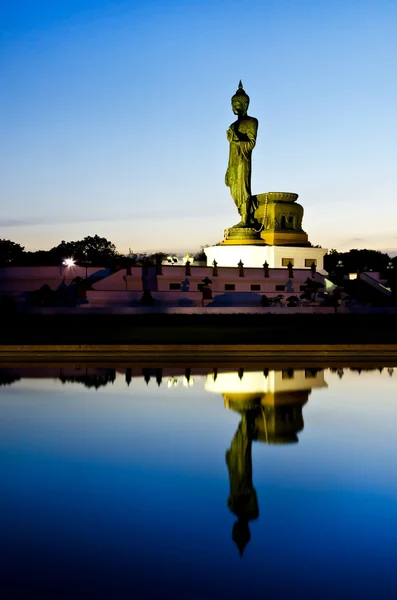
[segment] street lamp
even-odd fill
[[[336,265],[336,272],[338,280],[339,281],[343,280],[343,276],[344,264],[342,260],[339,260]]]
[[[87,254],[84,254],[84,260],[80,262],[82,266],[85,266],[86,276],[85,274],[85,279],[88,280],[88,265],[92,264],[92,261],[87,260]]]
[[[65,280],[65,268],[68,269],[74,266],[75,265],[75,261],[73,257],[70,257],[62,259],[62,261],[59,268],[60,270],[60,275],[64,277]]]
[[[62,261],[62,264],[67,267],[71,267],[75,265],[75,259],[74,261],[73,257],[69,257],[71,258],[67,258]]]
[[[387,281],[389,286],[391,286],[393,284],[394,280],[394,265],[392,261],[389,261],[389,262],[386,268],[387,276]]]

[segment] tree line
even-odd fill
[[[0,266],[59,266],[66,258],[73,258],[76,264],[84,266],[88,265],[114,268],[137,264],[148,265],[164,260],[168,254],[160,252],[151,254],[145,253],[130,253],[126,255],[119,253],[116,248],[115,244],[103,237],[95,236],[87,236],[81,240],[67,242],[63,240],[60,244],[48,250],[28,251],[20,244],[7,239],[0,239]]]
[[[77,264],[83,265],[102,266],[112,268],[123,268],[129,265],[153,265],[164,260],[169,255],[165,252],[149,253],[136,253],[122,254],[117,251],[115,244],[103,237],[95,236],[86,236],[83,240],[63,242],[49,250],[28,251],[20,244],[7,239],[0,239],[0,266],[58,266],[67,258],[73,257]],[[347,252],[339,252],[335,249],[331,249],[324,257],[324,268],[328,273],[340,276],[350,273],[368,271],[380,272],[389,278],[397,269],[397,257],[391,257],[386,253],[380,251],[368,249],[353,249]],[[204,246],[192,257],[196,260],[205,260]]]

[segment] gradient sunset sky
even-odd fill
[[[224,230],[239,219],[224,178],[229,151],[225,131],[234,119],[229,103],[240,78],[251,99],[249,114],[259,119],[257,146],[253,154],[252,192],[289,191],[298,193],[305,210],[304,227],[312,243],[341,250],[367,247],[397,251],[397,118],[397,4],[396,0],[37,0],[0,0],[1,41],[0,148],[0,236],[22,244],[29,250],[48,249],[62,241],[97,234],[112,240],[120,251],[197,251],[201,245],[220,242]]]

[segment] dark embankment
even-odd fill
[[[312,315],[274,315],[270,314],[256,315],[243,314],[213,315],[182,315],[178,314],[162,315],[104,315],[96,314],[36,315],[12,314],[7,316],[3,315],[0,332],[0,345],[90,344],[209,344],[213,345],[228,344],[331,344],[397,344],[397,315],[348,315],[344,314]]]

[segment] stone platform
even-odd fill
[[[253,196],[255,209],[255,226],[249,227],[232,227],[224,231],[224,238],[220,245],[204,248],[207,259],[207,264],[212,266],[214,259],[219,267],[236,267],[240,261],[248,268],[262,267],[266,262],[270,269],[286,268],[290,262],[294,268],[310,270],[314,262],[317,271],[324,274],[323,259],[327,249],[312,247],[308,239],[306,232],[302,229],[303,207],[297,203],[298,194],[290,192],[269,192]]]

